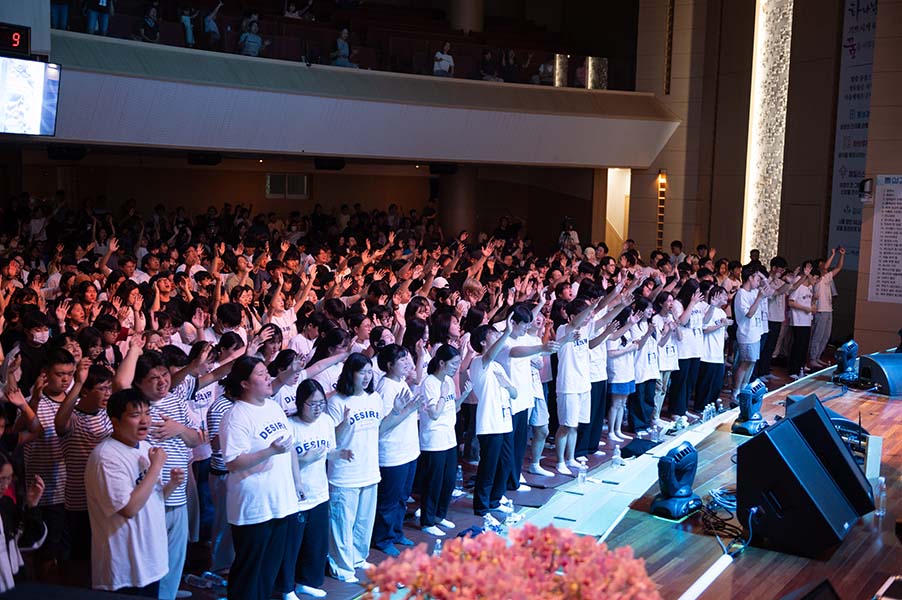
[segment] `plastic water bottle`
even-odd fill
[[[190,574],[184,577],[184,583],[190,586],[201,589],[209,589],[213,587],[213,583],[205,578],[192,574]]]
[[[577,476],[577,480],[579,487],[584,487],[586,483],[587,479],[587,471],[588,471],[586,463],[580,463],[578,469]]]
[[[619,444],[615,446],[612,457],[612,464],[617,467],[625,466],[625,462],[622,456],[620,446]]]
[[[462,466],[458,464],[456,473],[455,490],[459,492],[463,493],[464,489],[464,483]]]
[[[877,480],[876,488],[874,492],[875,500],[875,515],[879,518],[885,517],[886,511],[886,494],[887,496],[885,477],[881,476]]]
[[[441,555],[443,547],[442,540],[440,539],[436,539],[434,545],[432,555],[437,557]]]

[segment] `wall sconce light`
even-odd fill
[[[667,187],[667,174],[666,169],[660,169],[658,173],[657,182],[657,195],[656,236],[656,248],[663,248],[664,234],[664,217],[666,201]]]

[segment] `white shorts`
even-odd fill
[[[591,419],[591,408],[590,391],[580,393],[559,393],[557,396],[557,408],[559,424],[564,426],[576,428],[580,423],[589,423]]]
[[[546,398],[534,398],[534,409],[530,412],[529,423],[530,426],[539,427],[543,427],[549,425],[549,413]]]

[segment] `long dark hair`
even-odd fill
[[[372,364],[369,358],[358,352],[354,352],[348,357],[345,362],[336,384],[336,389],[338,393],[346,396],[352,396],[355,392],[353,381],[354,375],[368,365]],[[373,393],[373,382],[371,378],[370,384],[363,390],[368,393]]]
[[[309,367],[321,360],[331,357],[331,349],[338,348],[349,343],[351,336],[347,331],[338,327],[329,330],[316,341],[315,348],[313,355],[306,366]]]
[[[248,380],[257,364],[262,364],[263,361],[258,358],[250,356],[242,356],[234,362],[229,373],[222,382],[223,389],[230,397],[236,400],[242,398],[243,390],[240,383]]]
[[[427,374],[434,375],[439,370],[442,362],[446,363],[461,355],[460,354],[459,350],[447,344],[443,344],[435,350],[435,354],[430,361],[427,367]]]
[[[321,384],[317,381],[313,379],[305,379],[298,384],[296,391],[295,405],[299,415],[301,414],[305,401],[316,393],[322,394],[325,398],[326,394]]]
[[[693,295],[699,288],[699,281],[692,279],[688,279],[680,289],[678,294],[675,299],[680,302],[684,310],[688,308],[690,302]]]

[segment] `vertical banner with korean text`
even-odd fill
[[[845,0],[845,5],[838,89],[837,118],[835,136],[829,239],[829,248],[844,246],[847,250],[845,268],[857,269],[860,249],[861,205],[859,198],[859,185],[865,175],[871,88],[871,78],[876,24],[877,0]]]

